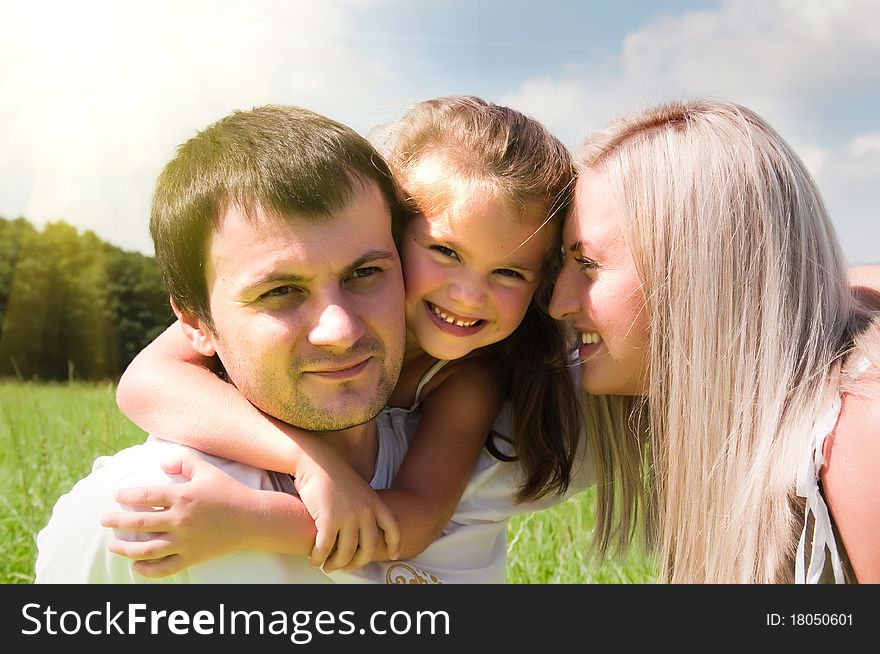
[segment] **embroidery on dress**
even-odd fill
[[[386,571],[386,584],[443,584],[444,582],[436,576],[420,569],[404,563],[396,563],[389,566]]]

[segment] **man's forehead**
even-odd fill
[[[391,229],[391,215],[379,190],[367,188],[364,193],[355,193],[344,209],[327,216],[279,216],[257,206],[247,214],[237,206],[229,205],[209,243],[208,260],[215,273],[237,277],[240,281],[281,276],[304,277],[325,272],[341,272],[365,258],[396,256]]]

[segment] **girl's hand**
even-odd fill
[[[343,568],[353,570],[367,565],[384,546],[387,557],[393,560],[398,557],[400,544],[400,527],[395,515],[363,478],[350,466],[333,453],[322,455],[313,450],[296,472],[295,485],[302,501],[314,520],[317,534],[310,558],[310,564],[327,572]]]
[[[245,485],[191,452],[161,462],[162,469],[169,474],[182,475],[188,481],[154,486],[120,489],[114,496],[120,504],[130,506],[135,510],[108,513],[101,520],[102,526],[136,533],[124,538],[119,536],[109,546],[110,551],[135,560],[134,569],[145,577],[158,578],[177,573],[190,566],[249,546],[246,537],[261,526],[253,517],[260,504],[259,491]]]

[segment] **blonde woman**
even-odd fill
[[[575,158],[579,171],[575,207],[564,232],[565,263],[550,306],[554,317],[571,320],[579,334],[581,377],[587,404],[587,431],[597,467],[599,510],[597,539],[603,552],[625,545],[634,533],[644,533],[659,556],[661,580],[676,583],[879,582],[880,574],[880,323],[876,314],[850,289],[844,260],[821,197],[802,162],[776,132],[751,110],[718,99],[661,105],[621,119],[587,140]]]

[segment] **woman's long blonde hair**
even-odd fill
[[[803,511],[794,490],[798,468],[808,456],[812,424],[838,391],[842,364],[874,317],[853,299],[841,250],[819,192],[803,163],[777,133],[751,110],[725,101],[708,99],[664,104],[618,120],[586,141],[575,157],[578,170],[597,170],[606,184],[642,281],[650,327],[648,392],[644,398],[587,397],[587,432],[596,460],[599,489],[598,541],[602,551],[624,544],[642,525],[658,556],[662,581],[696,583],[791,582]]]

